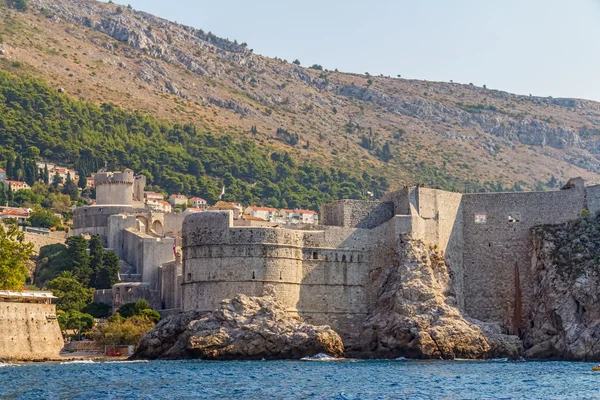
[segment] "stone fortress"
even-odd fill
[[[584,208],[593,213],[600,211],[600,186],[585,187],[582,178],[571,179],[562,190],[545,192],[496,193],[462,194],[421,187],[409,187],[388,194],[380,201],[341,200],[322,206],[320,225],[283,226],[276,224],[234,220],[232,211],[209,211],[191,214],[157,214],[138,205],[145,183],[143,177],[135,177],[131,171],[96,176],[102,183],[97,186],[98,201],[95,206],[81,208],[75,211],[75,234],[99,234],[123,261],[122,282],[110,290],[96,292],[96,300],[112,304],[114,310],[121,304],[143,298],[149,299],[152,305],[164,313],[193,310],[212,311],[224,300],[241,293],[250,296],[272,295],[285,305],[288,312],[302,317],[309,323],[331,325],[350,346],[355,343],[364,319],[372,309],[378,294],[372,284],[378,269],[396,262],[403,235],[407,234],[443,252],[453,280],[453,289],[459,309],[469,316],[480,320],[499,323],[507,332],[518,334],[527,328],[533,292],[530,231],[533,226],[562,223],[578,218]],[[182,237],[182,257],[172,251]]]

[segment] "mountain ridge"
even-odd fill
[[[353,171],[364,171],[389,177],[392,189],[415,182],[452,190],[463,190],[466,182],[469,190],[526,190],[556,188],[569,177],[581,175],[593,184],[600,181],[600,103],[588,100],[513,95],[502,91],[461,84],[400,79],[313,69],[255,54],[243,43],[232,42],[195,28],[183,26],[127,7],[85,0],[28,0],[29,12],[9,12],[1,23],[6,51],[4,66],[14,72],[25,71],[57,84],[73,96],[96,102],[112,102],[130,109],[143,110],[166,120],[192,122],[202,129],[249,138],[266,148],[285,149],[299,159]]]

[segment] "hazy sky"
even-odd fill
[[[352,72],[390,75],[418,79],[472,83],[516,93],[558,97],[575,97],[600,100],[600,54],[598,47],[600,36],[600,0],[334,0],[308,0],[300,1],[270,0],[118,0],[127,1],[136,9],[212,32],[218,36],[245,42],[258,54],[290,60],[298,58],[303,65],[320,64],[329,69]]]

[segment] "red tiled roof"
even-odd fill
[[[191,198],[191,201],[206,201],[205,199],[197,197],[193,197],[195,198]]]
[[[310,210],[297,210],[298,213],[303,214],[310,214],[314,215],[318,214],[317,212]]]
[[[24,182],[8,180],[6,180],[6,183],[10,185],[16,186],[20,186],[27,185],[28,187],[28,184]]]
[[[5,211],[0,213],[0,216],[10,216],[23,217],[27,217],[28,215],[27,213],[18,211],[16,210],[7,210]]]
[[[177,198],[188,198],[184,195],[178,194],[173,194],[170,196]]]

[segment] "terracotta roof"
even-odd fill
[[[187,196],[179,194],[173,194],[170,196],[177,198],[187,198]]]
[[[28,217],[26,216],[30,215],[24,212],[21,212],[17,210],[6,210],[2,212],[0,212],[0,216],[9,216],[24,217]]]
[[[23,186],[23,185],[30,186],[27,183],[18,181],[6,180],[6,183],[10,185]]]
[[[211,209],[216,210],[220,209],[229,210],[234,210],[235,208],[235,206],[233,204],[221,201],[219,201],[212,207],[211,208]]]
[[[161,200],[157,202],[160,204],[167,205],[171,206],[169,205],[171,204],[166,201],[162,200]]]
[[[303,214],[311,214],[315,215],[319,213],[316,212],[311,210],[297,210],[298,213]]]
[[[191,201],[206,201],[205,199],[197,197],[193,197],[195,198],[191,198]]]

